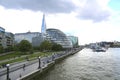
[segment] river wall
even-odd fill
[[[64,52],[66,53],[60,54],[59,53],[60,56],[56,58],[53,59],[55,60],[49,61],[48,62],[45,66],[40,68],[41,69],[37,69],[37,70],[30,73],[26,75],[21,77],[22,78],[16,79],[19,80],[34,80],[34,77],[38,75],[44,75],[45,71],[46,72],[53,66],[60,61],[65,59],[65,58],[78,52],[84,48],[78,48],[68,51]]]

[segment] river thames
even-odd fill
[[[40,76],[38,75],[36,76],[32,79],[30,80],[36,80],[34,79],[39,80],[120,80],[120,48],[110,48],[105,52],[92,52],[92,50],[90,49],[84,49],[81,51],[73,55],[68,57],[60,62],[56,64],[47,72],[44,75]]]

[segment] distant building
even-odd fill
[[[6,46],[14,46],[14,34],[10,32],[6,32],[5,34],[6,38],[5,37],[6,41]]]
[[[1,27],[0,28],[0,46],[6,47],[4,46],[6,46],[5,43],[6,43],[5,40],[5,29]]]
[[[23,40],[28,40],[31,44],[32,42],[32,38],[35,37],[39,36],[41,34],[38,32],[28,32],[24,33],[16,33],[15,35],[15,39],[16,43],[18,43],[22,41]]]
[[[0,28],[0,32],[1,32],[5,33],[5,29],[1,27]]]
[[[32,38],[32,45],[35,47],[41,46],[40,45],[44,40],[46,40],[46,36],[45,38],[41,33],[40,35]]]
[[[46,34],[46,25],[45,18],[45,14],[43,14],[42,24],[41,29],[41,31],[42,35]]]
[[[73,47],[78,47],[78,37],[74,36],[69,36],[67,37],[71,40]]]
[[[68,40],[68,37],[61,31],[57,29],[47,29],[46,31],[50,38],[51,42],[53,42],[59,44],[64,48],[72,48],[73,46],[72,47],[72,42],[71,42],[69,38]]]
[[[43,14],[42,24],[41,27],[41,31],[40,35],[32,38],[32,45],[35,47],[40,46],[41,43],[45,40],[49,40],[50,41],[49,37],[46,32],[46,25],[45,18],[45,14]]]
[[[15,35],[15,39],[16,43],[18,43],[23,40],[27,40],[31,43],[32,43],[33,46],[37,46],[41,44],[40,43],[45,39],[42,38],[46,38],[46,27],[45,18],[45,14],[43,14],[42,24],[41,29],[41,33],[39,32],[34,32],[20,33],[16,33]],[[37,43],[38,43],[38,44],[37,45]]]
[[[3,46],[5,48],[11,46],[15,45],[14,44],[14,34],[10,32],[5,32],[5,29],[1,27],[0,28],[0,46]]]
[[[61,31],[57,29],[47,29],[46,31],[46,27],[45,16],[43,13],[42,23],[41,28],[41,33],[37,32],[31,32],[23,33],[19,33],[15,34],[15,40],[18,44],[21,40],[27,40],[31,43],[33,43],[31,44],[35,47],[40,46],[41,43],[45,40],[47,40],[51,42],[59,44],[64,48],[72,48],[72,47],[77,45],[78,43],[78,38],[76,37],[69,37],[72,39],[70,39],[65,35],[67,34],[65,34]]]
[[[113,44],[115,46],[120,46],[120,42],[116,41],[114,41]]]

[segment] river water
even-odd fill
[[[92,50],[90,49],[84,49],[81,51],[73,55],[68,57],[57,64],[51,68],[48,72],[44,73],[44,75],[40,76],[39,75],[35,76],[32,80],[120,80],[120,48],[110,48],[105,52],[92,52]]]

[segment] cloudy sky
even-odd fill
[[[59,29],[69,35],[79,36],[79,44],[84,44],[93,42],[106,41],[120,41],[120,16],[120,4],[119,6],[120,0],[0,0],[0,26],[6,29],[6,31],[14,33],[19,33],[31,31],[32,32],[41,32],[41,26],[43,13],[45,13],[46,21],[47,28],[54,28]]]

